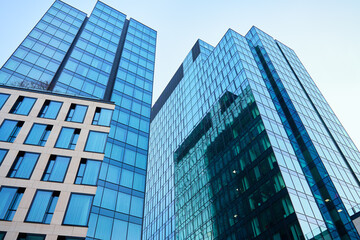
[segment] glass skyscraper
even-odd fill
[[[90,16],[61,1],[56,0],[50,8],[0,70],[0,84],[19,87],[52,91],[58,93],[111,101],[115,103],[115,110],[105,117],[111,118],[110,131],[105,148],[105,157],[101,164],[96,193],[92,204],[88,224],[87,239],[141,239],[147,163],[149,132],[153,82],[156,41],[157,32],[134,19],[127,19],[124,14],[99,1],[96,4]],[[97,123],[106,114],[99,109]]]
[[[253,27],[244,37],[230,29],[215,47],[198,40],[153,107],[151,114],[149,156],[148,162],[143,234],[143,239],[359,239],[360,167],[360,153],[320,92],[293,50],[257,28]]]

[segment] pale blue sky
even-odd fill
[[[258,27],[290,47],[294,49],[354,141],[356,145],[360,148],[360,74],[356,71],[360,69],[360,0],[302,0],[298,1],[290,0],[184,0],[180,1],[162,0],[104,0],[104,2],[133,18],[153,28],[158,31],[157,49],[155,69],[154,100],[156,100],[197,39],[199,38],[213,45],[217,44],[229,27],[243,35],[254,25]],[[4,63],[53,2],[53,0],[0,0],[0,67]],[[97,0],[63,0],[69,4],[85,12],[89,15]]]

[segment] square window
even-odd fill
[[[70,109],[67,115],[66,120],[67,121],[77,122],[82,123],[84,120],[86,112],[88,107],[83,105],[73,104],[71,104]]]
[[[25,141],[25,144],[28,144],[41,146],[45,146],[47,140],[49,136],[53,126],[51,125],[47,125],[34,123]]]
[[[9,94],[6,94],[0,93],[0,111],[7,100],[9,96]]]
[[[14,141],[16,138],[24,123],[23,121],[4,120],[0,128],[0,141],[10,142],[14,142]]]
[[[38,115],[38,117],[42,118],[55,119],[56,119],[60,109],[62,105],[62,103],[61,102],[46,100],[43,105]]]
[[[105,149],[105,146],[108,134],[106,133],[94,131],[90,131],[89,134],[85,148],[85,151],[94,152],[103,153]]]
[[[80,129],[69,128],[63,127],[60,133],[56,143],[55,146],[57,148],[71,149],[74,150],[80,133]]]
[[[46,224],[50,224],[59,196],[60,192],[56,191],[55,191],[38,190],[35,196],[31,205],[25,221],[28,222],[42,223]]]
[[[24,115],[28,115],[34,104],[36,100],[35,98],[32,98],[20,96],[17,100],[13,106],[10,111],[10,113]]]
[[[4,149],[0,149],[0,167],[4,159],[5,158],[8,151],[9,150]]]
[[[96,185],[99,174],[101,162],[99,161],[92,160],[88,159],[81,159],[81,160],[76,178],[75,183],[75,184],[92,185]]]
[[[61,156],[51,155],[45,171],[42,178],[42,181],[59,182],[63,182],[69,165],[71,158],[69,157]]]
[[[7,177],[16,178],[26,179],[30,179],[31,176],[36,164],[40,154],[37,153],[25,152],[20,151],[17,156],[7,176]]]
[[[94,125],[109,126],[111,121],[112,115],[113,110],[102,108],[97,107],[95,113],[92,124]]]
[[[93,201],[94,196],[90,195],[80,194],[71,193],[70,199],[67,208],[63,222],[63,225],[85,226],[89,225],[88,224],[89,217],[90,213],[90,209]]]
[[[34,234],[23,233],[19,233],[19,235],[17,239],[18,240],[45,240],[46,235]]]
[[[62,236],[58,236],[57,240],[85,240],[85,238],[73,237]]]
[[[11,221],[13,218],[25,190],[24,188],[20,188],[8,187],[3,186],[0,190],[0,219],[2,220]]]

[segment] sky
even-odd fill
[[[155,70],[153,103],[157,99],[198,38],[214,46],[218,43],[229,27],[243,35],[254,25],[266,32],[294,50],[308,71],[356,145],[360,149],[360,76],[359,72],[360,66],[360,0],[304,0],[298,1],[290,0],[154,0],[102,0],[107,4],[127,15],[158,31]],[[7,59],[39,20],[53,2],[53,0],[0,0],[0,67],[4,64]],[[89,15],[97,0],[62,0],[65,2],[85,12]]]

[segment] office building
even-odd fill
[[[102,101],[80,97],[75,97],[36,90],[28,90],[15,87],[0,86],[0,153],[0,221],[0,239],[46,239],[67,239],[71,237],[86,237],[87,231],[87,224],[90,214],[90,209],[97,189],[96,185],[99,174],[101,162],[103,162],[106,139],[110,129],[110,121],[106,121],[107,115],[113,112],[114,104]]]
[[[333,239],[359,239],[360,167],[360,153],[346,132],[293,50],[257,28],[253,27],[244,37],[230,28],[215,48],[199,39],[152,108],[150,130],[150,138],[143,235],[143,239]]]
[[[98,1],[89,17],[83,12],[61,1],[56,0],[0,70],[0,84],[15,87],[52,91],[53,93],[71,95],[95,100],[93,104],[100,100],[107,104],[111,100],[115,105],[113,113],[96,108],[97,122],[110,121],[110,131],[106,141],[103,161],[101,161],[99,176],[96,182],[96,195],[92,186],[88,189],[83,185],[84,193],[94,195],[91,201],[90,214],[80,231],[75,226],[73,231],[67,231],[65,236],[76,236],[89,239],[140,239],[143,220],[143,212],[148,146],[156,39],[156,31],[112,8],[102,2]],[[14,219],[24,224],[24,229],[18,237],[24,240],[24,234],[40,234],[40,228],[32,228],[24,217],[25,208],[19,215],[15,214]],[[27,189],[28,183],[17,181],[12,186],[19,185],[27,199],[32,196]],[[54,226],[56,230],[50,232],[49,228],[41,234],[52,240],[60,231],[59,226]],[[54,218],[42,224],[61,225],[61,214],[56,217],[54,213]],[[88,122],[94,118],[90,115],[83,127],[85,132],[93,126]],[[56,190],[59,196],[58,204],[62,203],[61,210],[67,199],[62,200],[62,191]],[[12,239],[13,235],[7,232],[4,239]],[[5,174],[7,164],[3,165],[0,170]],[[25,126],[27,121],[22,117],[15,121],[23,121]],[[11,161],[8,154],[4,164]],[[19,207],[26,208],[21,200]],[[15,226],[12,221],[5,226]],[[17,119],[17,115],[12,115],[11,119]],[[34,173],[34,177],[38,179],[40,175]],[[74,181],[66,177],[64,181]],[[78,185],[75,191],[80,191]],[[103,139],[96,137],[97,141]],[[56,206],[55,211],[60,211]]]

